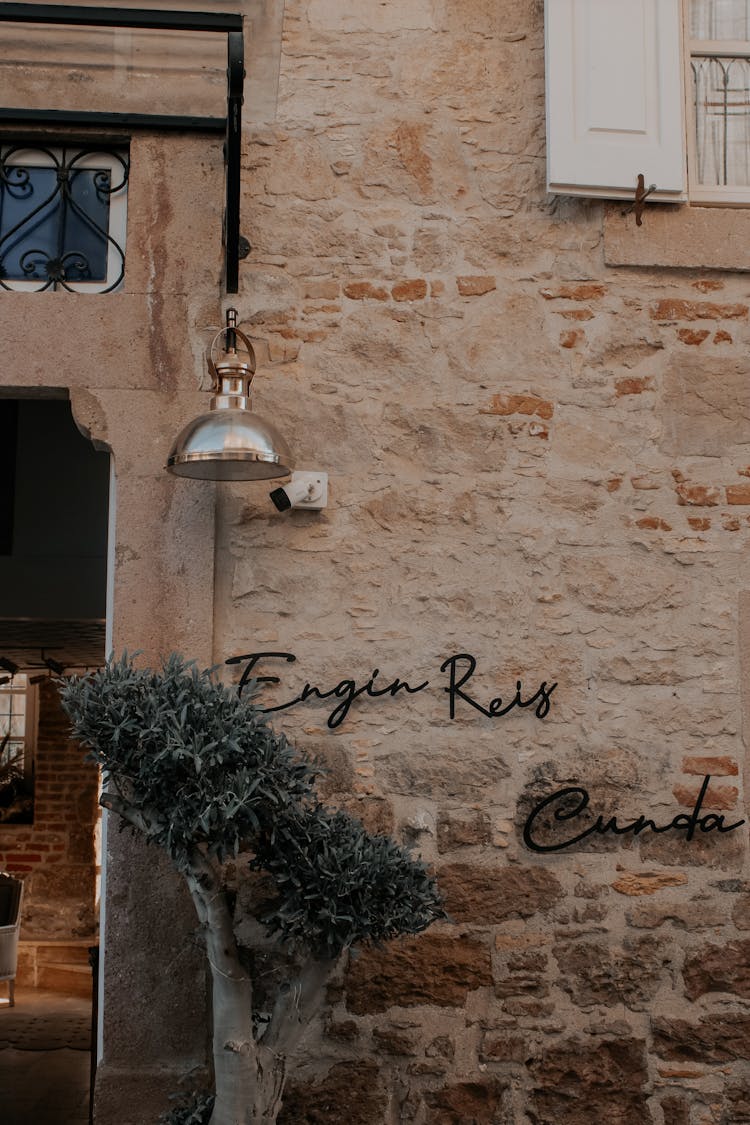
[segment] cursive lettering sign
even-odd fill
[[[686,842],[692,841],[698,833],[726,833],[736,830],[745,823],[745,819],[726,825],[724,815],[701,812],[711,775],[706,775],[691,813],[678,813],[668,824],[659,825],[652,819],[642,815],[627,823],[619,823],[617,815],[607,817],[600,815],[591,823],[581,828],[581,817],[585,816],[589,803],[589,794],[586,789],[577,786],[569,787],[556,791],[537,805],[526,820],[523,830],[523,841],[530,850],[543,853],[555,852],[572,846],[597,835],[638,836],[645,831],[661,834],[672,831],[684,831]],[[535,838],[535,830],[544,813],[554,821],[574,832],[568,836],[563,827],[562,838],[550,844],[540,844]]]
[[[527,708],[537,703],[534,713],[540,719],[545,718],[550,709],[550,697],[557,684],[548,685],[543,681],[536,693],[524,701],[522,697],[522,682],[517,680],[515,696],[508,702],[504,703],[503,697],[498,696],[490,700],[486,708],[462,690],[464,686],[473,675],[476,669],[476,661],[473,656],[461,653],[448,658],[440,667],[441,672],[450,671],[450,682],[443,690],[448,693],[450,718],[455,719],[456,701],[461,699],[487,717],[502,717],[516,707]],[[465,663],[466,667],[459,673],[459,662]]]
[[[454,721],[462,704],[489,718],[501,718],[516,708],[532,708],[535,716],[541,720],[549,713],[551,696],[557,684],[543,681],[534,693],[525,697],[521,679],[516,681],[515,692],[505,697],[499,695],[482,702],[470,682],[477,668],[477,659],[468,653],[456,653],[442,662],[439,670],[449,678],[442,690],[448,697],[449,718]],[[365,682],[359,682],[352,677],[344,677],[328,689],[307,682],[300,693],[287,701],[261,709],[266,713],[282,711],[313,700],[336,700],[327,718],[328,728],[335,729],[346,719],[354,702],[360,698],[379,699],[415,695],[429,689],[432,681],[426,680],[413,684],[399,676],[389,679],[381,676],[380,668],[375,668]],[[261,660],[280,659],[287,663],[297,662],[295,654],[279,651],[258,651],[230,657],[224,662],[228,665],[244,664],[238,688],[240,694],[252,679],[259,685],[280,683],[280,677],[271,675],[255,675],[255,668]]]

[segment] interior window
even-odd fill
[[[694,127],[691,149],[691,195],[711,201],[750,202],[750,0],[690,0],[689,25]]]
[[[27,677],[22,674],[9,675],[0,671],[0,823],[31,823],[33,819],[33,753],[34,720],[31,694]]]

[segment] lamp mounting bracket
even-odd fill
[[[173,115],[44,109],[0,108],[0,122],[90,126],[114,126],[127,129],[140,129],[223,132],[225,136],[226,194],[222,237],[225,254],[225,287],[228,294],[238,293],[238,263],[250,250],[249,244],[240,234],[240,165],[241,115],[245,72],[244,57],[243,18],[241,14],[164,11],[130,8],[106,8],[69,5],[22,3],[1,3],[0,22],[14,22],[38,25],[88,26],[223,34],[227,40],[227,110],[225,118]]]

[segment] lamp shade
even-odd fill
[[[167,470],[178,476],[196,479],[239,481],[270,479],[290,475],[293,466],[290,452],[286,442],[273,425],[251,410],[250,389],[255,369],[255,356],[250,340],[236,327],[237,311],[231,308],[227,313],[227,327],[219,335],[227,335],[227,347],[222,359],[213,362],[213,344],[208,357],[208,364],[215,393],[210,401],[209,410],[192,420],[179,434],[167,458]],[[237,351],[238,338],[245,345],[244,359]]]
[[[291,471],[291,456],[288,446],[274,426],[250,410],[235,407],[211,408],[193,420],[180,432],[167,459],[167,469],[175,475],[197,479],[224,480],[259,480],[287,476]]]

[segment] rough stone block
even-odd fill
[[[621,894],[631,896],[652,895],[665,888],[684,885],[688,882],[687,876],[682,873],[643,871],[641,872],[627,872],[617,878],[612,884],[613,889]]]
[[[429,1004],[445,1007],[458,1007],[464,1003],[468,992],[492,984],[489,947],[481,940],[464,935],[456,937],[451,934],[429,932],[417,938],[400,939],[381,951],[368,949],[351,962],[345,980],[346,1001],[348,1009],[357,1014],[383,1011],[393,1006],[413,1006]]]
[[[741,359],[722,363],[687,355],[669,364],[664,375],[662,409],[663,432],[660,442],[663,451],[673,456],[711,456],[722,457],[732,444],[747,442],[750,434],[750,387],[747,364]],[[721,492],[716,501],[721,502]]]
[[[695,1000],[708,993],[719,992],[728,993],[746,1000],[750,998],[750,940],[729,941],[724,945],[707,945],[700,948],[686,958],[683,970],[683,978],[685,982],[685,992],[689,1000]]]
[[[508,1081],[498,1078],[486,1078],[481,1080],[460,1082],[446,1086],[439,1090],[426,1095],[425,1099],[431,1111],[429,1120],[436,1125],[466,1125],[470,1122],[474,1125],[493,1125],[498,1119],[497,1115],[504,1090],[508,1088]]]
[[[386,1106],[386,1098],[379,1079],[378,1065],[374,1062],[362,1060],[336,1063],[320,1081],[291,1081],[287,1086],[282,1107],[278,1117],[278,1125],[361,1125],[382,1125]]]
[[[707,1064],[718,1064],[747,1059],[750,1054],[750,1015],[740,1012],[708,1014],[695,1023],[686,1020],[657,1017],[652,1022],[655,1053],[666,1059]]]
[[[559,983],[561,987],[572,996],[574,1003],[585,1009],[599,1004],[611,1007],[621,1004],[629,1008],[641,1009],[654,997],[669,965],[670,955],[668,948],[663,948],[653,939],[635,942],[632,949],[608,949],[606,941],[593,942],[587,941],[559,944],[552,949],[560,971]]]
[[[440,853],[449,852],[460,847],[487,844],[491,838],[491,830],[489,818],[485,813],[477,811],[467,813],[455,812],[445,813],[438,816],[437,827],[438,849]]]
[[[481,867],[464,864],[442,866],[439,872],[439,884],[444,895],[448,915],[457,921],[468,921],[482,925],[492,925],[513,917],[529,917],[537,912],[551,909],[562,898],[563,890],[561,884],[552,872],[542,867]]]
[[[673,298],[666,298],[656,302],[650,309],[650,315],[654,320],[667,321],[709,319],[713,320],[734,319],[746,319],[748,314],[748,306],[743,304],[718,304],[714,302],[705,302]]]
[[[559,1046],[543,1051],[530,1067],[533,1078],[531,1097],[534,1119],[540,1125],[582,1125],[583,1121],[608,1121],[623,1125],[645,1125],[653,1120],[647,1102],[649,1094],[645,1043],[627,1036],[617,1040],[582,1040],[574,1037]]]

